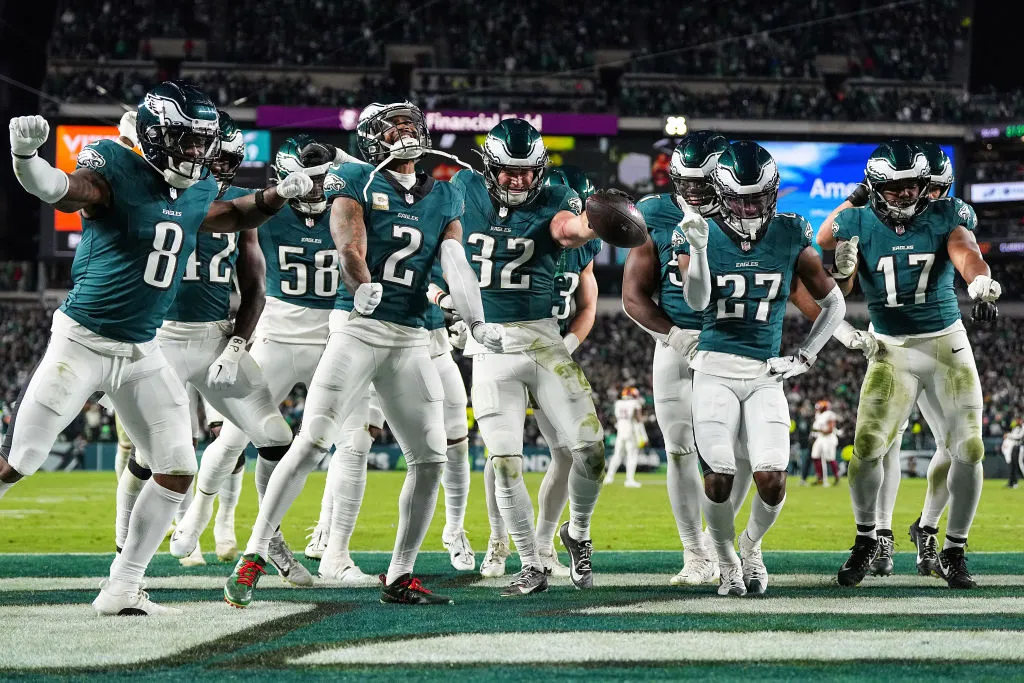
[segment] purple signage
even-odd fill
[[[485,133],[505,118],[524,118],[543,134],[554,135],[615,135],[618,131],[618,120],[615,114],[579,114],[557,113],[447,111],[426,111],[425,115],[428,129],[439,133]],[[257,111],[257,126],[264,128],[319,128],[355,130],[361,109],[352,108],[272,106],[258,106]]]

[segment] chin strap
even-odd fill
[[[362,195],[365,202],[369,200],[367,194],[374,178],[378,173],[392,161],[397,158],[390,152],[385,159],[373,168],[363,189]],[[432,148],[425,148],[421,157],[430,154],[440,156],[451,160],[461,166],[470,170],[474,170],[472,166],[452,154],[431,149]]]

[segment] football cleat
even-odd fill
[[[266,561],[257,554],[242,555],[238,560],[233,571],[225,585],[223,594],[225,602],[237,608],[245,608],[252,602],[254,591],[261,575],[266,574],[265,565]]]
[[[909,528],[909,537],[915,544],[917,552],[916,563],[919,574],[923,576],[933,576],[944,579],[939,564],[936,535],[925,531],[920,525],[921,518],[918,518]]]
[[[624,483],[624,487],[629,488],[639,488],[643,485],[641,483],[635,480],[626,480]]]
[[[678,586],[683,585],[698,585],[717,582],[720,578],[719,566],[716,558],[705,557],[694,551],[684,549],[684,565],[681,571],[669,580],[670,585]]]
[[[520,571],[509,585],[499,593],[501,597],[517,597],[533,593],[537,593],[546,591],[548,587],[547,574],[543,568],[533,567],[525,567]]]
[[[864,535],[857,535],[849,557],[842,567],[838,571],[837,580],[839,585],[850,587],[859,585],[867,573],[869,565],[875,554],[878,544],[877,540]]]
[[[894,567],[893,561],[894,541],[891,531],[887,532],[878,532],[877,537],[878,543],[876,552],[869,565],[869,571],[872,576],[889,576],[893,573]]]
[[[490,539],[487,551],[482,561],[480,568],[480,573],[483,577],[490,578],[502,577],[505,573],[505,568],[506,560],[510,554],[509,544],[507,540],[498,540]]]
[[[768,585],[768,573],[763,561],[760,543],[754,543],[745,532],[740,535],[739,544],[743,581],[748,593],[759,595],[766,592]]]
[[[386,604],[430,605],[447,604],[454,604],[453,600],[447,596],[436,594],[424,587],[420,579],[414,578],[409,574],[402,575],[389,585],[386,582],[386,574],[380,574],[379,581],[384,584],[381,591],[380,602]]]
[[[538,547],[538,557],[544,570],[547,575],[560,578],[565,578],[570,576],[570,571],[568,567],[561,563],[557,553],[552,545]]]
[[[172,556],[181,559],[189,557],[195,550],[198,547],[200,534],[199,530],[190,528],[188,524],[182,524],[175,527],[170,539],[170,552]]]
[[[206,561],[201,552],[200,546],[197,544],[190,555],[179,560],[179,564],[184,567],[194,567],[206,565]]]
[[[317,525],[308,529],[311,533],[306,537],[310,540],[304,551],[305,558],[319,560],[322,558],[327,546],[329,537],[329,528]]]
[[[268,548],[269,561],[276,569],[284,582],[297,587],[311,587],[314,583],[313,578],[309,571],[296,559],[284,540],[282,534],[279,529],[271,539]]]
[[[967,568],[967,561],[963,547],[952,547],[944,550],[939,553],[938,561],[939,569],[945,578],[950,588],[959,589],[971,589],[976,588],[977,584]]]
[[[182,610],[175,608],[158,605],[149,600],[149,595],[139,586],[132,586],[120,581],[104,580],[100,584],[100,593],[92,604],[97,613],[101,616],[160,616],[181,614]]]
[[[747,590],[743,578],[743,571],[740,564],[730,564],[724,563],[720,565],[720,584],[717,591],[719,596],[730,596],[741,597],[747,595]]]
[[[345,565],[335,566],[328,558],[321,561],[317,576],[332,587],[367,587],[377,585],[378,581],[377,577],[363,573],[358,566],[351,562]]]
[[[476,568],[475,561],[475,554],[469,543],[465,530],[463,529],[453,536],[447,537],[442,533],[442,542],[444,547],[449,552],[451,565],[458,571],[472,571]]]
[[[220,539],[216,540],[216,554],[219,561],[224,562],[232,562],[236,560],[239,554],[239,550],[235,538],[229,539]]]
[[[593,587],[593,577],[591,556],[593,551],[592,540],[588,539],[580,541],[573,539],[569,533],[569,522],[564,522],[559,529],[559,536],[570,557],[570,577],[577,589],[585,589]]]

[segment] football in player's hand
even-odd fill
[[[590,226],[601,239],[616,247],[631,248],[642,244],[647,240],[648,230],[645,221],[628,194],[615,190],[603,190],[595,193],[587,199],[586,210]]]

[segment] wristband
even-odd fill
[[[269,216],[273,216],[281,210],[269,206],[265,201],[263,196],[264,190],[261,189],[255,193],[254,198],[256,208],[265,215]]]
[[[31,154],[27,155],[20,154],[12,152],[12,156],[18,159],[27,160],[32,158],[38,155],[37,151],[33,151]]]

